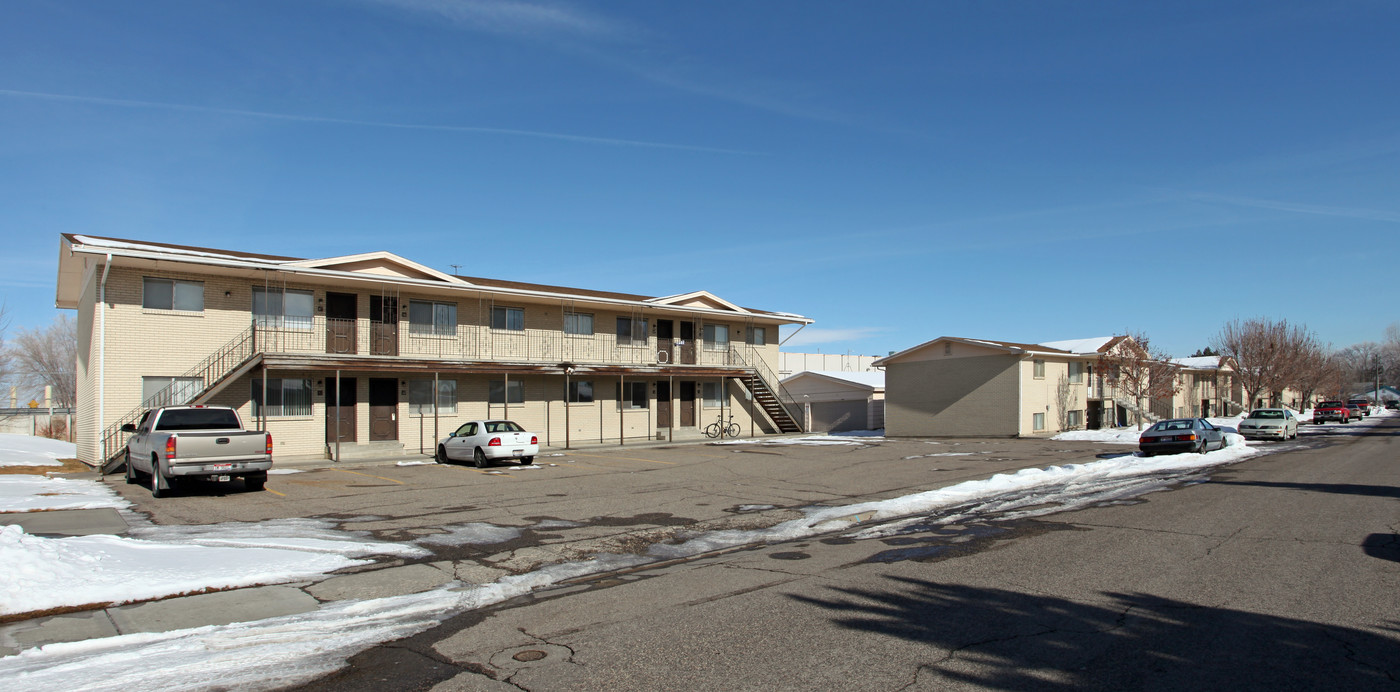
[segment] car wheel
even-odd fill
[[[161,498],[166,496],[169,490],[169,486],[164,480],[160,472],[158,460],[153,459],[150,477],[150,487],[153,498]]]
[[[526,457],[522,457],[520,460],[520,465],[528,465],[533,464],[534,460],[534,456],[530,456]]]
[[[483,451],[479,448],[477,448],[474,453],[473,457],[476,468],[486,468],[488,464],[487,459]]]
[[[263,491],[266,480],[266,473],[260,473],[243,477],[244,485],[246,491],[252,492]]]
[[[438,445],[434,458],[437,463],[447,463],[448,459],[444,445]]]
[[[129,450],[125,452],[125,482],[128,484],[136,484],[137,480],[131,460],[131,456]]]

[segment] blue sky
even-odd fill
[[[381,250],[468,275],[657,295],[705,289],[743,305],[815,318],[784,350],[883,355],[943,335],[1022,341],[1051,341],[1137,331],[1179,356],[1206,345],[1227,320],[1262,316],[1305,324],[1337,347],[1379,338],[1392,321],[1400,221],[1400,6],[1392,2],[963,2],[941,1],[492,2],[441,0],[12,0],[0,8],[0,289],[14,329],[50,322],[60,231],[309,257]]]

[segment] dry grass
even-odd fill
[[[44,475],[49,474],[80,473],[93,471],[95,469],[74,458],[58,460],[63,466],[0,466],[0,474]]]

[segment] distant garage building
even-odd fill
[[[802,407],[806,422],[805,429],[814,432],[835,432],[882,429],[884,425],[885,373],[881,371],[859,372],[829,371],[802,371],[782,380],[782,386]]]

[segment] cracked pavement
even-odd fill
[[[1400,671],[1400,555],[1396,555],[1400,474],[1388,446],[1400,427],[1391,420],[1381,436],[1320,439],[1129,498],[1089,496],[1066,512],[1029,505],[1028,514],[992,512],[942,524],[934,517],[874,540],[835,536],[738,549],[568,582],[484,609],[458,614],[434,629],[357,654],[346,669],[304,689],[565,690],[1132,688],[1136,687],[1393,689]],[[341,519],[343,526],[403,540],[475,521],[521,529],[518,537],[491,545],[433,546],[433,557],[384,563],[362,573],[427,566],[469,583],[597,552],[635,552],[688,531],[769,526],[796,516],[801,506],[893,497],[1025,467],[1085,461],[1123,448],[1036,440],[901,440],[850,448],[766,447],[763,455],[710,446],[599,451],[541,460],[556,465],[535,471],[497,467],[494,475],[454,466],[358,469],[399,482],[353,488],[331,470],[285,477],[268,484],[281,496],[190,496],[154,504],[156,522],[267,519],[291,511]],[[929,457],[933,451],[970,448],[987,454]],[[392,575],[385,589],[404,588],[411,575]],[[138,493],[126,493],[148,510],[154,505]]]

